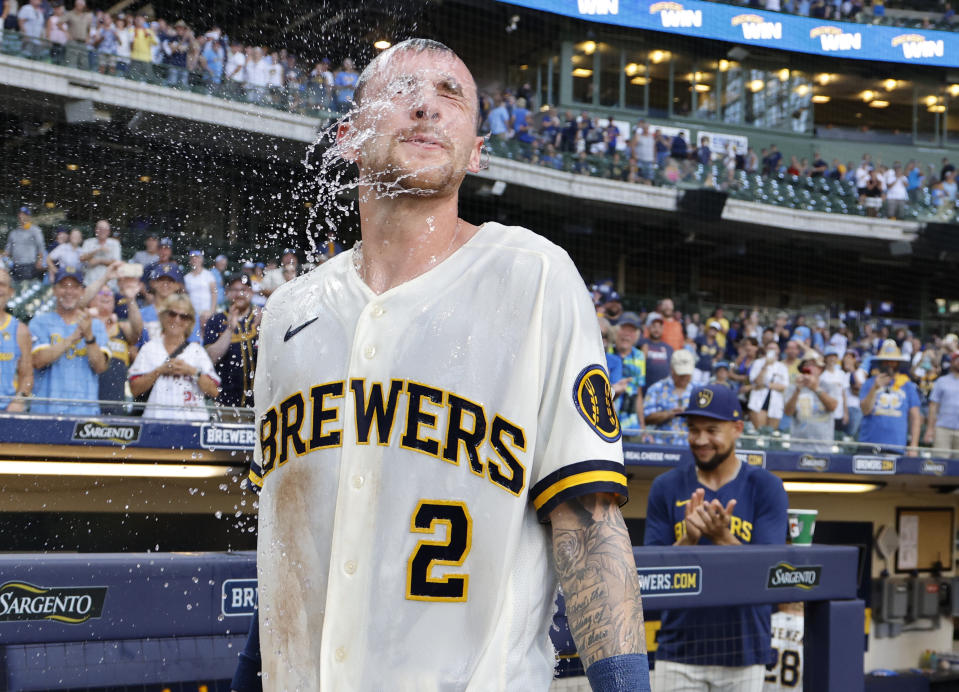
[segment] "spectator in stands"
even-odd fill
[[[905,205],[909,198],[908,191],[909,180],[903,172],[901,163],[896,161],[891,169],[886,172],[885,180],[887,217],[891,219],[903,219],[905,212]]]
[[[226,305],[226,293],[225,282],[227,275],[226,271],[228,262],[228,258],[224,254],[220,254],[215,258],[213,266],[210,269],[211,274],[213,274],[217,287],[217,306],[220,307]]]
[[[101,219],[95,225],[95,237],[86,239],[81,247],[80,258],[82,262],[86,279],[90,283],[96,282],[106,271],[108,267],[114,262],[121,260],[121,246],[119,241],[111,236],[111,229],[108,221]]]
[[[87,9],[85,0],[76,0],[73,9],[65,13],[64,18],[67,28],[69,42],[66,51],[66,62],[67,66],[83,69],[91,69],[92,65],[88,42],[94,22],[94,14]]]
[[[226,64],[224,80],[228,88],[228,94],[235,99],[241,98],[245,94],[246,71],[247,56],[245,48],[239,42],[233,42],[230,54]]]
[[[712,152],[709,145],[709,137],[705,136],[701,136],[700,140],[700,144],[696,151],[696,158],[699,164],[703,166],[710,166],[712,159]]]
[[[46,19],[45,38],[50,44],[50,53],[52,64],[63,64],[65,57],[65,47],[69,39],[68,26],[65,17],[65,11],[62,2],[54,2],[52,5],[52,14]]]
[[[511,134],[510,123],[511,119],[506,99],[503,94],[498,93],[495,98],[494,107],[488,115],[487,122],[490,134],[498,140],[504,141],[510,138]]]
[[[155,233],[150,233],[146,238],[144,242],[144,249],[138,250],[134,255],[131,261],[143,266],[145,270],[154,264],[160,261],[158,250],[158,239]]]
[[[43,260],[45,252],[44,243],[41,229],[33,223],[30,207],[23,206],[18,211],[18,226],[9,232],[3,255],[10,259],[12,266],[11,275],[14,282],[21,282],[35,278],[43,266]]]
[[[737,388],[734,382],[730,380],[730,365],[728,361],[719,361],[713,365],[713,374],[708,384],[722,386],[736,393]]]
[[[653,435],[653,441],[658,443],[679,446],[685,442],[686,422],[680,415],[687,407],[693,387],[691,382],[695,369],[695,359],[691,352],[685,349],[679,349],[672,354],[670,360],[670,376],[662,379],[648,387],[644,396],[644,413],[646,424],[661,434]]]
[[[340,113],[344,113],[348,112],[352,105],[354,92],[359,75],[354,68],[354,64],[352,58],[345,58],[340,69],[334,74],[334,106],[336,111]]]
[[[688,144],[685,138],[685,131],[680,131],[671,139],[670,146],[670,157],[677,161],[681,166],[688,160]]]
[[[930,396],[925,438],[925,442],[938,450],[949,450],[954,453],[946,455],[939,454],[935,455],[955,458],[955,451],[959,449],[959,355],[953,354],[950,360],[950,369],[936,380]]]
[[[167,68],[167,85],[175,87],[188,86],[188,79],[187,58],[192,36],[186,23],[181,19],[166,33],[158,37],[163,55],[163,62]]]
[[[716,338],[721,326],[716,320],[710,320],[705,333],[696,337],[694,341],[697,355],[695,378],[694,384],[707,384],[712,375],[715,363],[719,361],[722,354],[722,350]]]
[[[155,269],[162,265],[166,265],[173,264],[182,274],[182,267],[173,261],[172,257],[173,245],[171,237],[164,237],[160,239],[157,249],[157,260],[151,264],[146,265],[144,269],[144,275],[149,281]]]
[[[117,60],[116,71],[119,76],[126,76],[129,72],[134,31],[133,27],[130,21],[120,17],[115,24],[115,31],[117,43],[116,52]]]
[[[153,48],[159,45],[159,40],[155,32],[149,25],[147,18],[143,15],[139,15],[134,20],[134,26],[132,35],[130,56],[131,60],[129,73],[132,78],[138,81],[152,81],[154,77],[153,66]]]
[[[688,424],[688,444],[694,460],[655,478],[649,493],[644,538],[645,546],[696,545],[784,544],[788,529],[787,498],[780,480],[762,468],[745,464],[736,456],[736,444],[743,431],[742,413],[735,395],[724,387],[714,385],[694,391],[683,414]],[[721,607],[666,610],[662,612],[652,689],[661,692],[677,689],[677,681],[683,681],[683,689],[761,690],[771,651],[770,606]]]
[[[162,324],[156,306],[164,300],[174,294],[184,290],[184,279],[182,273],[177,265],[173,263],[161,263],[152,269],[152,273],[148,275],[147,280],[154,299],[153,304],[144,306],[141,311],[144,327],[138,344],[138,348],[144,343],[158,337],[162,330]],[[200,341],[198,331],[189,338],[193,341]]]
[[[839,354],[845,352],[831,345],[826,347],[824,356],[825,368],[820,377],[821,381],[829,385],[835,385],[841,393],[837,406],[832,413],[838,429],[843,429],[848,425],[849,419],[846,401],[846,391],[849,386],[849,379],[839,363]]]
[[[829,170],[829,166],[818,151],[814,155],[814,159],[809,172],[810,177],[822,177],[826,176]]]
[[[59,245],[50,252],[47,256],[47,263],[49,279],[52,284],[58,268],[68,266],[79,267],[83,264],[80,257],[83,240],[82,232],[76,228],[72,228],[69,234],[69,241]]]
[[[915,457],[918,449],[921,421],[918,390],[907,374],[897,372],[900,364],[907,361],[893,340],[889,339],[884,341],[875,358],[879,372],[865,381],[861,390],[861,407],[863,415],[859,436],[860,441],[879,445],[884,448],[899,454],[906,447],[905,454]]]
[[[214,397],[218,396],[219,379],[208,354],[199,344],[187,339],[197,318],[191,303],[186,294],[176,293],[163,299],[157,305],[162,325],[160,337],[152,340],[142,347],[129,371],[131,392],[136,396],[148,395],[143,418],[183,420],[208,420],[209,416],[203,396]]]
[[[46,19],[42,5],[42,0],[29,0],[29,3],[24,3],[17,12],[17,17],[19,24],[19,31],[23,37],[21,50],[26,57],[35,59],[40,58],[44,51],[44,47],[41,40],[44,35]]]
[[[90,48],[98,67],[98,71],[103,74],[114,74],[119,43],[118,30],[110,15],[102,12],[95,20],[90,39]]]
[[[184,285],[198,319],[198,329],[202,330],[206,322],[212,315],[216,307],[217,301],[216,282],[212,273],[203,266],[204,255],[202,250],[194,249],[189,252],[191,271],[184,276]]]
[[[90,288],[94,289],[89,304],[104,325],[107,336],[110,354],[106,368],[99,376],[98,398],[102,401],[123,402],[126,397],[125,392],[128,368],[130,364],[132,348],[139,338],[143,325],[136,299],[140,286],[140,281],[129,272],[132,266],[118,261],[92,286],[88,286],[87,295],[91,293]],[[122,403],[100,405],[104,415],[122,415],[125,407]],[[122,306],[118,305],[117,297],[107,285],[109,280],[116,280],[124,301]]]
[[[207,322],[204,332],[204,345],[220,379],[221,387],[216,399],[219,405],[253,407],[253,376],[255,371],[258,348],[258,331],[263,311],[251,305],[252,293],[249,276],[241,273],[229,277],[228,284],[229,307],[226,312],[218,312]]]
[[[203,59],[202,66],[203,71],[202,78],[214,91],[222,83],[227,57],[226,47],[219,28],[215,27],[202,37],[202,50],[201,54]]]
[[[744,163],[744,170],[749,174],[753,174],[759,172],[759,159],[753,147],[748,147]]]
[[[291,248],[285,248],[281,256],[281,266],[267,271],[264,276],[260,289],[265,296],[269,296],[281,285],[291,278],[295,278],[299,273],[299,262],[295,250]]]
[[[619,403],[618,413],[622,427],[645,427],[645,419],[643,413],[643,392],[646,382],[646,360],[644,352],[637,345],[641,332],[641,322],[638,315],[632,312],[627,312],[622,314],[614,333],[614,347],[607,347],[607,351],[618,356],[622,362],[622,379],[612,383],[623,391]]]
[[[873,217],[877,217],[882,206],[884,196],[885,184],[879,170],[873,168],[866,183],[865,191],[862,194],[867,216]]]
[[[771,144],[766,155],[762,160],[762,173],[766,176],[772,176],[778,174],[782,159],[782,155],[776,144]]]
[[[667,377],[670,372],[669,364],[673,351],[672,347],[662,339],[663,331],[663,316],[657,312],[652,312],[647,316],[646,325],[646,337],[639,342],[646,359],[646,389],[654,383]]]
[[[513,120],[512,125],[515,139],[520,142],[526,145],[532,144],[535,140],[530,121],[531,114],[526,105],[526,100],[521,97],[516,100],[512,113]]]
[[[31,355],[31,335],[28,326],[7,311],[7,304],[13,295],[13,284],[10,274],[0,264],[0,409],[10,413],[18,413],[26,411],[26,400],[32,393],[34,376]]]
[[[79,402],[95,402],[98,396],[99,386],[98,375],[106,370],[109,353],[109,342],[103,323],[79,306],[83,293],[83,273],[74,267],[65,267],[58,270],[53,289],[56,301],[54,310],[35,315],[29,326],[32,337],[32,358],[35,371],[34,395],[46,399],[64,399]],[[96,403],[78,403],[39,401],[31,405],[31,413],[97,415],[101,411]]]
[[[842,385],[833,380],[824,379],[825,362],[819,353],[811,349],[804,354],[800,364],[800,373],[786,391],[784,413],[792,418],[791,431],[794,448],[799,451],[826,453],[831,452],[835,430],[835,412],[843,396]]]
[[[768,345],[764,357],[756,359],[751,366],[749,376],[751,386],[747,406],[751,423],[757,431],[762,431],[767,427],[772,430],[777,430],[784,411],[784,393],[791,381],[785,364],[779,360],[779,347],[774,341]]]
[[[843,431],[852,438],[857,439],[862,417],[860,397],[861,388],[867,378],[867,374],[859,365],[859,357],[857,351],[849,350],[844,353],[842,364],[842,371],[847,380],[847,386],[845,391],[846,407],[848,420]]]
[[[682,323],[676,318],[673,300],[667,297],[662,299],[656,308],[663,318],[663,323],[662,340],[668,344],[674,351],[682,348],[685,342],[685,337]]]
[[[638,124],[631,143],[632,156],[637,159],[640,176],[645,180],[649,181],[653,180],[656,166],[656,138],[650,131],[649,125],[645,120],[641,120]]]

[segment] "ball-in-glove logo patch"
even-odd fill
[[[698,408],[704,408],[708,407],[712,400],[713,396],[713,391],[704,388],[699,390],[697,394],[696,401]]]
[[[573,398],[577,409],[593,430],[603,439],[610,442],[616,442],[621,436],[621,430],[614,404],[611,385],[605,369],[598,365],[591,365],[583,369],[576,379],[573,388]]]

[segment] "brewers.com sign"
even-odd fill
[[[637,568],[643,598],[664,596],[697,595],[702,592],[702,568],[698,566],[691,566],[687,567],[665,567]]]
[[[108,587],[42,587],[23,582],[8,582],[0,586],[0,622],[42,620],[51,620],[71,624],[79,624],[101,616]]]

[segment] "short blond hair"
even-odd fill
[[[157,314],[160,315],[172,309],[188,314],[195,319],[196,317],[196,312],[187,294],[180,292],[172,294],[160,302],[157,306]]]

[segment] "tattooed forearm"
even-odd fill
[[[640,589],[629,537],[615,497],[611,495],[597,494],[568,501],[551,512],[553,549],[560,581],[565,597],[568,622],[583,664],[587,668],[597,660],[621,654],[646,652],[645,635]]]

